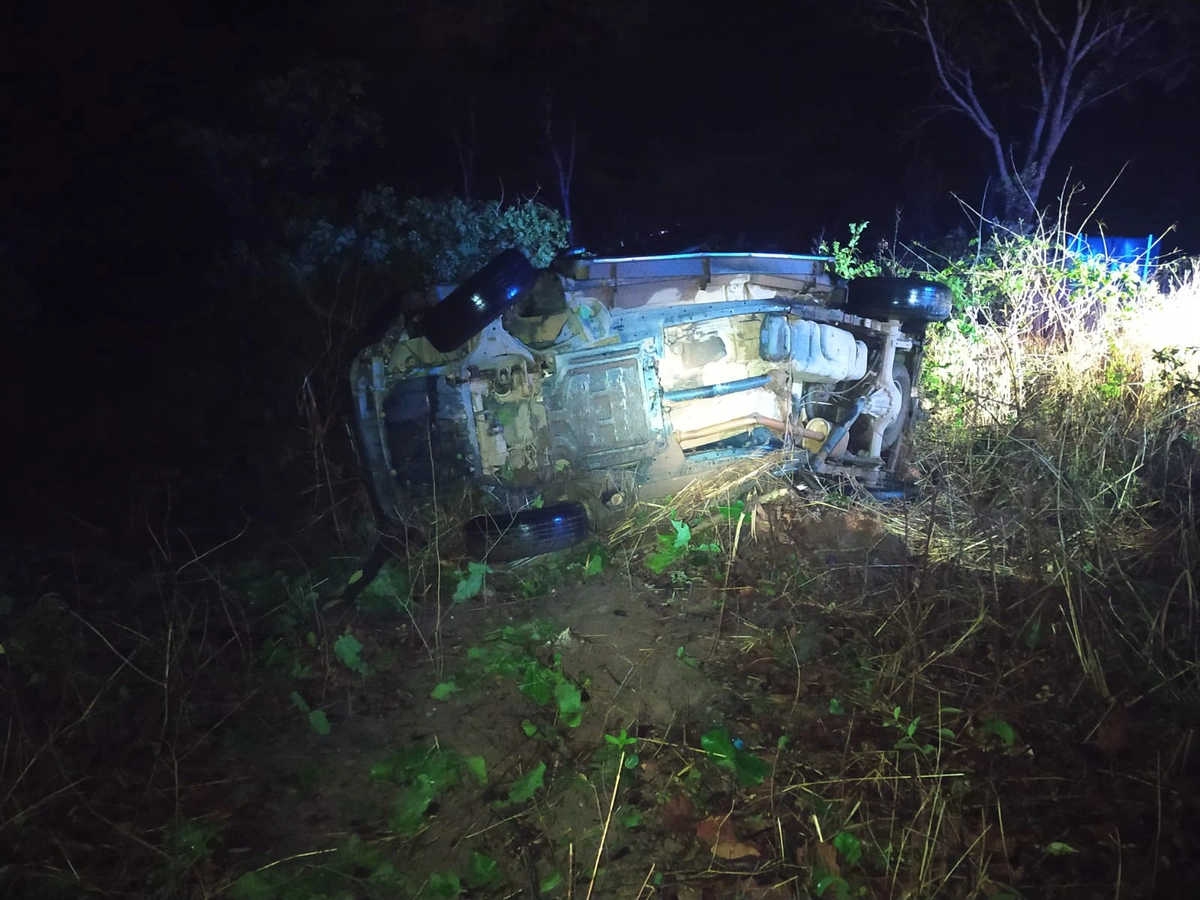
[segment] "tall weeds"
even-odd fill
[[[1167,287],[1073,253],[1067,231],[1056,225],[1029,235],[1000,236],[966,260],[922,260],[955,289],[956,312],[948,323],[930,328],[923,387],[929,418],[911,456],[933,487],[917,516],[916,530],[926,534],[933,558],[1057,587],[1061,624],[1070,634],[1084,672],[1104,696],[1113,689],[1105,670],[1108,642],[1115,642],[1166,683],[1189,677],[1195,654],[1190,629],[1198,610],[1193,584],[1197,547],[1191,475],[1200,421],[1196,348],[1200,347],[1200,282],[1193,273],[1169,280]]]

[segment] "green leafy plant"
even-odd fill
[[[440,701],[445,700],[461,690],[453,680],[438,683],[430,693],[431,698]]]
[[[425,881],[396,868],[393,855],[364,842],[356,834],[328,855],[323,855],[319,864],[292,863],[244,873],[229,887],[227,895],[235,900],[341,900],[350,896],[346,890],[346,883],[353,881],[367,888],[366,892],[354,895],[379,900],[387,898],[416,896]]]
[[[479,890],[492,886],[502,880],[498,862],[494,857],[477,851],[473,851],[468,861],[467,870],[463,879],[469,888]]]
[[[604,567],[605,563],[603,554],[598,550],[589,554],[585,563],[583,573],[585,578],[590,578],[600,574],[604,571]]]
[[[727,729],[719,728],[710,731],[701,736],[700,745],[707,757],[719,767],[734,773],[739,783],[749,786],[762,784],[766,777],[770,772],[770,764],[746,750],[733,739]]]
[[[863,848],[860,840],[851,832],[842,830],[835,835],[832,842],[834,847],[850,866],[856,865],[861,861],[863,854]]]
[[[893,709],[891,718],[883,721],[883,726],[899,731],[901,735],[894,745],[895,750],[916,750],[926,755],[934,751],[934,746],[929,743],[919,744],[916,739],[921,717],[916,717],[907,722],[903,720],[901,707],[897,706]]]
[[[847,879],[838,872],[824,866],[816,866],[813,872],[814,891],[819,898],[829,894],[839,900],[848,900],[851,895],[851,887]],[[835,850],[847,866],[856,866],[861,862],[864,850],[861,841],[851,832],[843,829],[836,833],[831,842]]]
[[[618,735],[605,734],[604,738],[607,745],[613,748],[618,752],[624,752],[625,756],[624,764],[626,768],[633,769],[637,767],[640,761],[639,756],[631,750],[637,744],[637,738],[627,734],[626,729],[622,729]]]
[[[470,560],[466,570],[455,573],[456,585],[452,598],[455,603],[465,602],[478,596],[482,590],[484,582],[484,576],[493,570],[485,563]]]
[[[691,654],[687,652],[685,646],[679,646],[676,651],[676,658],[691,668],[699,668],[699,660]]]
[[[567,224],[557,212],[531,199],[509,204],[494,202],[470,202],[454,197],[439,199],[415,197],[401,201],[393,188],[382,185],[361,193],[353,220],[317,219],[297,222],[295,230],[302,238],[285,256],[286,270],[299,282],[310,285],[316,280],[355,265],[363,274],[408,271],[410,279],[428,283],[459,283],[507,247],[517,247],[538,267],[547,266],[567,243]]]
[[[269,682],[286,684],[298,680],[307,680],[314,677],[315,672],[310,659],[312,653],[293,637],[269,636],[264,642],[256,657],[256,664],[261,675]]]
[[[464,758],[464,765],[467,771],[475,780],[481,786],[487,786],[489,780],[487,772],[486,761],[482,756],[473,756]]]
[[[409,571],[398,562],[392,561],[383,567],[357,597],[356,605],[359,610],[369,616],[392,616],[410,611],[412,607],[412,578]],[[347,584],[353,584],[364,575],[360,569],[353,573]]]
[[[367,665],[361,656],[361,652],[364,648],[362,644],[353,634],[345,633],[336,640],[333,647],[335,654],[341,663],[353,672],[365,676],[368,672]]]
[[[992,718],[985,721],[979,728],[978,733],[985,736],[993,736],[999,739],[1005,749],[1012,749],[1016,739],[1016,732],[1006,720],[999,718]]]
[[[552,707],[561,721],[573,729],[581,724],[584,709],[582,688],[563,673],[561,652],[555,654],[550,665],[543,664],[525,645],[544,642],[542,630],[535,626],[514,627],[510,626],[491,636],[487,645],[469,648],[468,660],[485,674],[494,674],[515,679],[520,692],[540,706]]]
[[[946,741],[953,741],[957,739],[957,735],[953,729],[947,726],[947,717],[953,717],[963,714],[963,709],[955,707],[940,707],[938,713],[939,717],[938,722],[937,733],[940,739]]]
[[[745,501],[738,500],[731,504],[718,506],[716,511],[727,521],[736,522],[745,514]]]
[[[832,887],[832,895],[838,900],[849,900],[850,894],[850,886],[845,878],[822,867],[817,867],[813,872],[815,892],[818,897],[824,897]]]
[[[169,876],[175,879],[181,877],[200,863],[211,854],[213,843],[221,831],[216,825],[197,820],[185,819],[172,824],[166,831],[161,848],[166,862]]]
[[[530,772],[516,780],[512,785],[506,799],[494,803],[497,809],[527,802],[535,796],[536,792],[544,787],[544,778],[547,765],[543,762],[539,762]]]
[[[426,815],[431,805],[446,791],[462,783],[464,775],[471,775],[480,786],[487,783],[486,767],[481,757],[466,759],[448,747],[411,745],[370,768],[371,779],[400,785],[401,790],[396,799],[390,825],[395,832],[406,837],[412,837],[424,830]]]
[[[322,736],[329,735],[332,730],[325,711],[318,709],[312,709],[299,692],[294,691],[289,695],[293,705],[304,714],[312,731]]]
[[[463,891],[461,880],[457,874],[452,872],[435,872],[430,875],[428,883],[428,891],[431,896],[442,898],[452,898],[461,895]]]
[[[657,548],[646,558],[646,565],[655,575],[660,575],[668,568],[693,553],[706,553],[717,552],[721,549],[718,544],[711,542],[693,546],[691,541],[692,533],[691,526],[679,519],[671,518],[670,522],[674,531],[672,535],[656,535]]]
[[[821,254],[831,256],[834,273],[847,280],[863,277],[872,277],[880,275],[882,270],[879,264],[872,260],[863,259],[860,245],[863,234],[870,223],[865,221],[860,223],[851,223],[847,226],[851,235],[845,244],[835,239],[831,244],[823,240],[819,244],[818,250]]]
[[[1028,650],[1033,651],[1037,650],[1043,642],[1044,636],[1044,632],[1043,621],[1041,615],[1034,615],[1026,622],[1021,631],[1020,638],[1022,643]]]

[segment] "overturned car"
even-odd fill
[[[375,511],[390,530],[412,528],[411,512],[432,498],[469,497],[479,515],[466,525],[468,550],[492,559],[517,558],[568,546],[587,534],[589,519],[637,499],[661,498],[735,460],[773,452],[783,470],[808,478],[843,479],[884,495],[898,490],[894,476],[904,436],[913,420],[926,324],[948,318],[952,296],[946,285],[915,278],[838,279],[827,257],[768,253],[690,253],[644,257],[565,256],[539,271],[518,251],[509,249],[460,286],[435,288],[427,310],[396,321],[357,355],[351,370],[356,444]]]

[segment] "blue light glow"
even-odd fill
[[[752,252],[748,253],[726,252],[709,253],[705,252],[695,252],[645,256],[613,257],[600,257],[587,261],[595,263],[616,263],[642,261],[683,259],[718,258],[749,258],[814,261],[832,261],[832,257],[828,256],[806,255],[797,254]]]

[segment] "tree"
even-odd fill
[[[462,179],[462,199],[469,204],[473,199],[473,189],[477,149],[477,138],[475,104],[475,100],[473,96],[470,101],[465,132],[458,127],[454,127],[453,136],[459,162]]]
[[[310,60],[278,76],[255,81],[247,87],[240,104],[230,102],[229,122],[211,125],[180,117],[171,122],[171,135],[177,147],[191,157],[200,177],[224,206],[229,219],[232,242],[252,254],[278,238],[285,222],[291,217],[334,202],[335,174],[343,171],[363,145],[371,141],[381,146],[381,117],[365,104],[366,71],[355,62]]]
[[[874,22],[878,28],[917,39],[926,46],[946,109],[964,116],[986,141],[998,185],[1000,214],[1008,223],[1035,218],[1046,175],[1065,136],[1082,112],[1145,81],[1158,80],[1169,87],[1183,80],[1191,53],[1180,27],[1191,22],[1193,11],[1189,0],[1007,0],[986,4],[946,0],[872,0],[882,16]]]
[[[548,93],[543,101],[543,127],[553,160],[562,214],[567,224],[567,240],[569,244],[574,244],[575,228],[571,208],[571,191],[577,150],[578,126],[574,120],[570,123],[568,140],[561,146],[554,135],[552,99]]]

